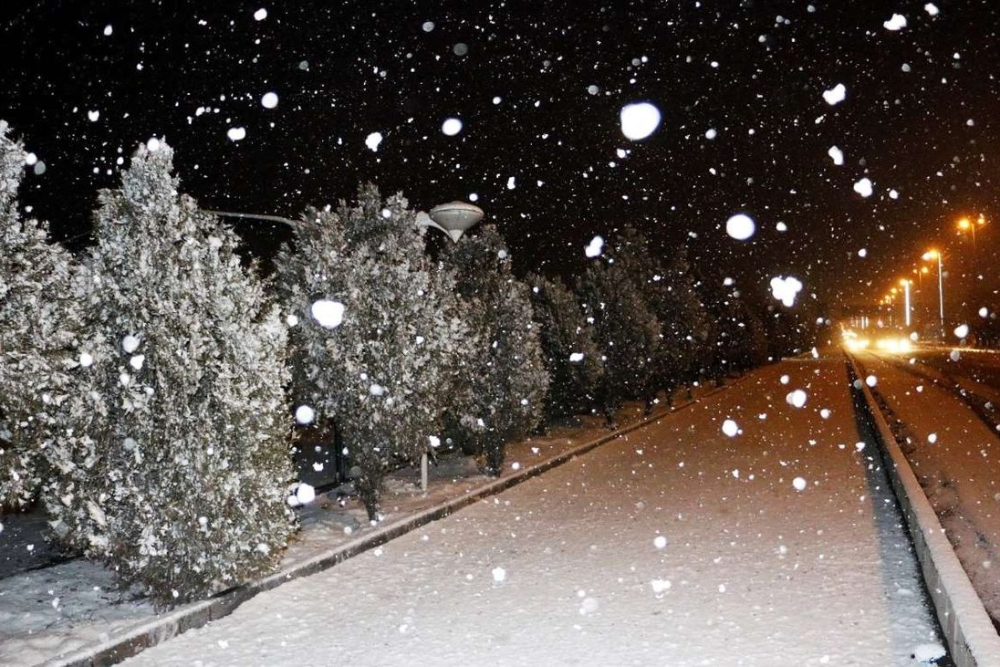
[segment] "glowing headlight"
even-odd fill
[[[890,353],[899,354],[903,354],[909,352],[912,348],[910,341],[906,338],[899,338],[893,337],[879,339],[876,344],[879,349]]]
[[[869,346],[869,342],[867,339],[859,338],[850,338],[845,341],[845,344],[849,350],[855,351],[859,350],[863,350]]]

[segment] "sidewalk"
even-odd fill
[[[132,635],[137,644],[149,645],[209,618],[217,618],[220,610],[227,612],[258,591],[255,587],[224,605],[209,600],[182,605],[165,614],[157,614],[145,600],[123,597],[115,590],[111,573],[99,564],[79,559],[0,580],[0,665],[11,667],[64,660],[72,662],[105,652]],[[410,520],[433,511],[447,501],[466,498],[498,482],[479,474],[470,458],[455,455],[442,458],[439,465],[430,467],[428,493],[419,491],[419,470],[401,470],[387,477],[383,506],[387,517],[377,526],[371,525],[361,504],[353,500],[342,507],[332,493],[321,496],[300,514],[301,529],[290,544],[279,571],[265,580],[267,586],[280,584],[282,579],[331,566],[333,562],[372,547],[373,537],[406,531]],[[501,483],[597,440],[613,438],[597,418],[577,418],[575,424],[553,428],[549,434],[510,446]],[[656,419],[670,411],[661,406],[647,419],[638,405],[630,404],[619,414],[620,433],[648,419]],[[713,391],[708,386],[695,389],[696,399]],[[689,402],[676,398],[678,409]]]
[[[875,667],[918,665],[940,654],[940,642],[913,554],[881,467],[877,451],[856,426],[843,357],[837,352],[827,358],[790,361],[756,371],[731,389],[616,440],[570,462],[331,569],[260,594],[227,617],[144,652],[127,664],[298,667],[338,664],[409,667],[413,665],[665,665],[685,667],[865,665]],[[806,403],[796,408],[785,398],[798,389]]]

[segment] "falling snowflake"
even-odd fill
[[[834,88],[824,91],[822,95],[824,100],[831,106],[835,105],[843,101],[846,97],[846,87],[842,84],[837,84]]]
[[[598,235],[593,238],[585,248],[585,255],[589,258],[594,258],[600,256],[603,251],[604,241],[602,237]]]
[[[898,31],[907,26],[907,21],[904,15],[894,13],[891,18],[883,23],[884,28],[890,31]]]
[[[383,135],[379,132],[373,132],[366,137],[365,142],[366,146],[373,152],[377,152],[379,146],[383,139]]]
[[[796,389],[786,395],[786,402],[796,408],[802,408],[806,404],[808,396],[804,390],[800,389]]]
[[[137,350],[141,342],[139,337],[130,334],[123,337],[121,344],[123,351],[128,354],[131,354]]]
[[[311,305],[311,313],[313,317],[319,324],[325,328],[333,329],[337,327],[342,323],[345,306],[340,302],[329,300],[318,300]]]
[[[620,114],[621,130],[625,137],[634,141],[644,139],[652,135],[660,124],[661,114],[657,107],[647,101],[625,105],[621,110]]]
[[[745,214],[741,213],[732,216],[727,220],[726,227],[727,234],[731,237],[737,240],[746,240],[753,236],[756,230],[756,225],[753,219]]]
[[[296,409],[295,414],[296,422],[302,425],[307,425],[313,422],[315,418],[315,412],[312,407],[305,405],[301,405]]]
[[[803,284],[797,279],[790,276],[786,278],[781,276],[778,276],[771,279],[770,284],[772,294],[774,298],[782,302],[786,307],[793,307],[797,295],[803,288]]]
[[[264,108],[269,109],[273,109],[277,107],[279,101],[278,96],[275,92],[268,92],[262,96],[261,103]]]

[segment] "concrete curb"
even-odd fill
[[[1000,667],[1000,639],[987,612],[970,581],[904,454],[900,448],[869,387],[862,381],[860,387],[879,435],[883,459],[892,486],[905,518],[935,611],[949,647],[949,653],[956,667]],[[857,380],[865,376],[855,358],[848,354],[847,358]]]
[[[187,607],[161,615],[112,639],[81,648],[67,655],[42,664],[53,667],[96,667],[115,664],[191,629],[198,628],[229,615],[240,605],[259,594],[292,580],[318,573],[486,498],[510,488],[581,456],[602,445],[649,425],[712,396],[741,382],[748,375],[744,375],[708,392],[703,396],[661,412],[568,450],[551,458],[479,487],[463,495],[447,500],[409,516],[385,523],[373,532],[294,564],[265,578],[239,586]]]

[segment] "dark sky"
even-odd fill
[[[0,113],[48,167],[43,175],[28,174],[23,199],[64,238],[86,232],[97,189],[117,184],[117,160],[154,135],[174,146],[183,189],[208,207],[297,217],[306,204],[323,205],[354,194],[358,181],[373,180],[386,192],[402,190],[418,209],[478,193],[478,204],[498,223],[523,271],[545,262],[553,271],[573,268],[590,238],[629,221],[652,234],[665,249],[694,238],[701,261],[712,262],[761,291],[771,275],[792,273],[824,297],[852,300],[880,296],[890,279],[907,271],[927,244],[947,242],[956,263],[967,254],[951,229],[963,212],[996,217],[1000,50],[1000,3],[936,1],[937,17],[924,10],[926,2],[850,0],[799,2],[661,0],[657,2],[161,2],[3,1],[0,11]],[[649,100],[662,111],[662,124],[650,139],[632,143],[622,135],[618,114],[625,103]],[[726,218],[743,210],[754,216],[760,229],[750,242],[736,242],[723,231]],[[979,235],[980,257],[995,257],[999,218]],[[847,100],[828,106],[821,93],[839,82],[847,87]],[[852,184],[867,175],[876,190],[867,200],[854,193]],[[440,126],[450,116],[465,124],[459,136],[444,136]],[[906,15],[908,27],[893,33],[882,26],[896,12]],[[282,237],[265,226],[254,242],[265,245]],[[376,153],[364,144],[372,131],[385,136]],[[826,154],[836,144],[847,159],[839,168]],[[247,138],[234,143],[226,135],[231,127],[245,127]],[[262,108],[261,96],[278,93],[277,109]]]

